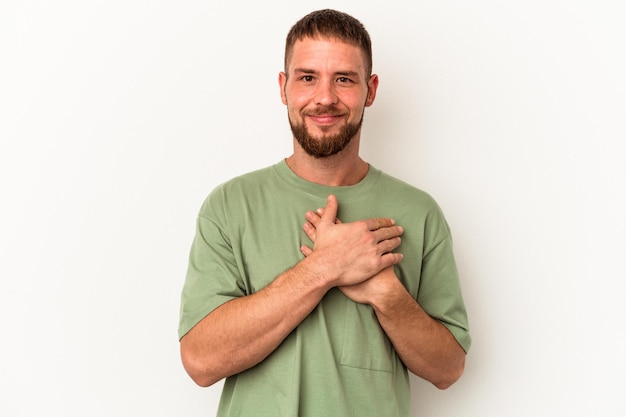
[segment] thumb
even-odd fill
[[[328,223],[334,223],[337,216],[338,206],[338,202],[335,196],[331,194],[327,198],[327,203],[322,213],[321,218],[321,222]]]

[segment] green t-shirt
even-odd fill
[[[390,217],[405,229],[398,252],[404,253],[404,260],[394,268],[401,282],[427,313],[444,324],[467,352],[471,343],[466,312],[461,294],[448,226],[436,202],[427,194],[372,167],[362,181],[353,186],[331,187],[309,182],[295,175],[282,160],[276,165],[241,176],[217,187],[205,201],[198,216],[196,235],[192,245],[187,276],[182,295],[179,338],[185,334],[206,315],[225,302],[260,290],[303,258],[299,247],[312,244],[302,229],[305,211],[324,207],[329,194],[336,194],[339,205],[338,218],[345,222],[377,217]],[[226,379],[217,416],[292,417],[381,417],[409,416],[410,395],[408,372],[379,324],[371,306],[353,302],[336,289],[332,289],[309,315],[283,342],[277,349],[258,365]]]

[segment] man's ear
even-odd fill
[[[278,78],[279,85],[280,89],[281,99],[283,103],[283,104],[287,105],[287,101],[285,89],[286,89],[287,76],[285,72],[280,72]]]
[[[368,91],[365,106],[368,107],[372,105],[375,99],[376,95],[377,87],[378,89],[379,80],[378,76],[376,74],[372,74],[369,79],[367,84],[368,86]]]

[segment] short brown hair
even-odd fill
[[[329,9],[324,9],[310,13],[302,18],[291,27],[286,39],[285,54],[284,58],[285,72],[287,71],[287,65],[291,55],[293,47],[296,41],[306,38],[324,37],[335,38],[355,45],[361,48],[364,54],[366,66],[366,75],[368,79],[372,72],[372,55],[371,40],[369,34],[362,23],[355,18],[345,13]]]

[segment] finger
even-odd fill
[[[316,236],[316,227],[310,223],[308,222],[303,225],[303,229],[305,233],[309,238],[311,241],[315,242]]]
[[[316,212],[318,216],[322,216],[324,212],[324,208],[318,208],[316,211]],[[336,218],[335,217],[335,222],[336,224],[340,224],[342,223],[340,219]]]
[[[403,258],[403,254],[399,253],[387,253],[381,257],[381,260],[383,267],[382,269],[395,265],[401,262]]]
[[[372,232],[376,238],[379,243],[385,240],[395,238],[401,236],[403,233],[403,228],[399,226],[391,226],[389,227],[383,227],[376,230]]]
[[[319,224],[321,220],[321,215],[322,214],[311,211],[307,211],[309,212],[305,213],[305,217],[309,223],[310,224],[316,228]],[[320,210],[322,209],[318,209],[318,211]]]
[[[300,247],[300,249],[301,253],[306,257],[313,253],[313,250],[309,247],[305,245],[304,245]]]
[[[373,218],[365,220],[367,226],[370,231],[374,231],[379,229],[381,228],[393,226],[396,222],[392,219],[388,218]]]
[[[338,204],[337,200],[335,196],[331,194],[327,198],[327,202],[326,206],[323,211],[321,218],[321,222],[334,223],[335,219],[337,215],[338,208]]]
[[[379,241],[378,248],[379,252],[384,255],[391,252],[399,247],[401,243],[401,238],[399,237],[394,237],[396,238],[387,239],[380,242]]]

